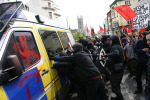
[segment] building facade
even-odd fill
[[[111,13],[111,9],[107,14],[107,24],[106,22],[107,26],[107,29],[106,27],[107,31],[109,31],[110,36],[112,33],[112,24]]]
[[[25,9],[29,11],[43,16],[56,21],[59,21],[61,16],[59,6],[55,5],[53,1],[51,0],[30,0],[25,7],[27,8]]]
[[[138,0],[115,0],[110,6],[111,13],[112,27],[112,33],[114,34],[118,33],[118,31],[122,33],[122,25],[123,25],[128,28],[130,25],[131,20],[127,20],[127,21],[113,8],[115,7],[127,4],[128,5],[130,6],[133,11],[133,7],[134,8],[137,6]]]
[[[78,26],[78,30],[80,33],[84,32],[84,29],[83,18],[82,16],[78,16],[77,18]]]
[[[59,6],[58,6],[55,4],[54,3],[52,0],[26,0],[29,1],[26,5],[25,3],[25,10],[35,13],[39,15],[41,15],[47,18],[54,20],[58,22],[59,21],[61,16]],[[0,0],[0,3],[11,2],[15,2],[18,0]]]

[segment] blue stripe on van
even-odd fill
[[[37,95],[40,91],[44,90],[44,88],[39,72],[37,75],[38,79],[38,83],[35,79],[35,75],[32,75],[25,80],[23,82],[21,87],[19,86],[20,82],[24,77],[29,75],[33,73],[35,73],[39,70],[37,68],[33,68],[35,69],[32,69],[26,72],[20,77],[15,80],[12,81],[4,85],[3,87],[7,95],[10,100],[28,100],[33,99],[33,97]],[[27,93],[27,84],[28,86],[28,90],[29,88],[28,96],[30,93],[30,98],[28,98]]]

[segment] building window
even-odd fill
[[[125,0],[125,4],[127,5],[131,5],[130,2],[130,0]]]
[[[115,18],[115,12],[112,12],[112,18]]]
[[[131,21],[131,19],[129,19],[128,21],[127,19],[127,24],[130,25]]]
[[[48,2],[48,7],[52,8],[51,7],[51,3],[49,2]]]
[[[49,18],[52,19],[52,12],[49,12]]]

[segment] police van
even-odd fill
[[[7,3],[0,4],[0,100],[40,100],[38,99],[45,100],[59,100],[63,99],[66,93],[69,88],[69,82],[66,77],[61,76],[57,70],[52,68],[54,61],[50,60],[48,56],[48,52],[51,52],[53,55],[58,56],[60,51],[70,49],[73,44],[75,43],[71,33],[68,29],[61,25],[59,25],[50,20],[35,14],[23,10],[24,5],[20,2],[13,2]]]

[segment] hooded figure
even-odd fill
[[[123,63],[124,61],[123,50],[120,45],[119,37],[116,35],[112,36],[109,38],[110,45],[112,46],[110,52],[111,53],[106,54],[105,57],[108,57],[110,61],[111,73],[110,77],[110,81],[112,89],[112,93],[113,91],[117,96],[116,95],[115,100],[124,100],[123,96],[121,92],[120,84],[123,76],[123,71],[124,73],[123,69],[124,69]],[[117,71],[115,67],[119,67],[120,69],[118,70]]]
[[[103,48],[107,54],[108,53],[110,52],[110,48],[111,48],[108,40],[109,36],[110,35],[102,35],[101,41]]]
[[[93,61],[93,57],[91,56],[91,52],[89,51],[87,47],[88,45],[88,41],[85,39],[81,38],[77,41],[83,45],[83,51],[84,51],[89,54],[90,57]]]
[[[142,92],[143,89],[141,77],[142,76],[142,72],[144,71],[146,76],[146,84],[147,82],[147,66],[148,68],[147,64],[148,60],[148,55],[145,53],[148,52],[149,48],[148,44],[146,42],[146,36],[144,32],[143,36],[144,35],[143,39],[139,39],[135,45],[134,50],[135,54],[136,52],[137,59],[136,74],[137,89],[134,93],[134,94],[138,94]]]
[[[77,43],[72,46],[73,50],[73,55],[60,57],[50,57],[51,61],[52,60],[63,62],[71,62],[74,66],[71,67],[75,67],[74,70],[76,74],[75,74],[79,80],[83,83],[84,83],[84,87],[86,92],[85,92],[87,100],[108,100],[105,89],[105,86],[103,81],[101,77],[101,75],[98,69],[94,64],[93,61],[92,61],[87,53],[83,51],[83,48],[81,43]]]

